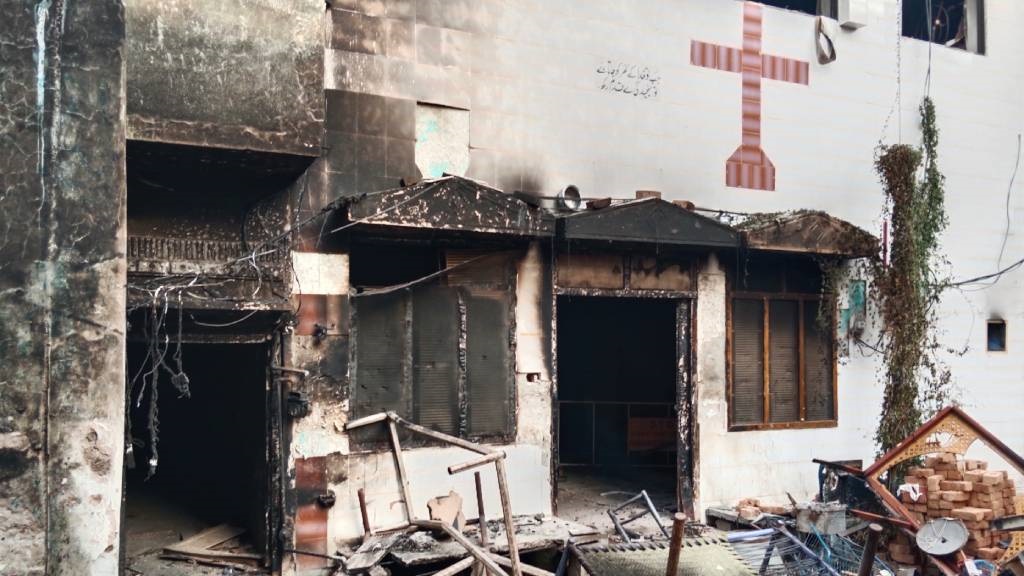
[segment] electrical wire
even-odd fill
[[[997,269],[1001,264],[1005,249],[1010,230],[1011,224],[1010,208],[1012,192],[1015,181],[1018,171],[1020,162],[1022,139],[1022,134],[1018,132],[1017,139],[1017,151],[1014,169],[1013,169],[1007,191],[1005,206],[1006,226],[997,262]]]
[[[1006,225],[997,261],[997,272],[949,283],[949,287],[959,287],[982,284],[968,291],[977,291],[992,287],[1007,273],[1024,265],[1024,259],[1019,260],[1005,267],[1001,267],[1011,227],[1011,203],[1012,193],[1019,167],[1022,147],[1022,133],[1017,134],[1017,150],[1015,163],[1008,186],[1005,204],[1005,211]]]
[[[958,287],[977,283],[992,279],[999,280],[1004,275],[1009,272],[1017,269],[1024,265],[1024,259],[1021,259],[993,273],[946,284],[946,286],[953,287]],[[995,281],[991,284],[994,285]]]

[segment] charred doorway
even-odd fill
[[[158,385],[157,413],[151,412],[152,386],[144,385],[141,376],[135,382],[129,408],[132,455],[126,460],[124,518],[125,541],[128,566],[136,570],[149,568],[164,547],[223,524],[240,533],[218,548],[238,555],[233,561],[254,566],[263,564],[267,553],[268,466],[267,455],[268,344],[213,343],[181,344],[182,371],[188,376],[188,397],[180,393],[165,374]],[[145,375],[152,368],[145,344],[128,344],[128,376]],[[176,370],[176,344],[171,343],[165,361]],[[157,440],[155,452],[151,437],[155,427]]]
[[[607,524],[606,509],[645,489],[663,512],[677,509],[679,420],[677,406],[681,385],[680,357],[689,349],[681,311],[689,307],[676,299],[560,295],[557,301],[558,455],[559,476],[557,497],[559,514],[590,523]]]

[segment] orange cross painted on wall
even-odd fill
[[[742,143],[726,162],[726,186],[771,191],[775,190],[775,167],[761,147],[761,84],[762,78],[807,85],[809,81],[809,62],[762,53],[762,5],[746,1],[743,5],[743,41],[741,49],[693,40],[691,44],[691,63],[698,66],[742,74]]]

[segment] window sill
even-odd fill
[[[829,421],[813,421],[791,422],[784,422],[763,424],[729,425],[728,432],[762,431],[796,429],[807,429],[834,428],[838,426],[838,422],[834,419]]]

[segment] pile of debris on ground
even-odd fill
[[[554,517],[512,516],[503,451],[426,429],[389,411],[348,423],[347,429],[383,423],[389,435],[407,517],[402,526],[383,529],[371,526],[363,498],[359,498],[365,536],[359,548],[335,558],[339,565],[337,574],[389,574],[387,567],[401,573],[431,573],[437,576],[464,574],[559,576],[566,574],[598,576],[696,576],[713,573],[722,576],[751,576],[759,574],[839,575],[825,559],[820,547],[813,549],[791,531],[793,522],[780,521],[774,513],[786,511],[784,507],[773,508],[751,501],[745,506],[773,514],[772,527],[727,533],[695,523],[676,512],[670,526],[665,525],[648,493],[644,490],[606,511],[617,533],[600,535],[592,528]],[[500,518],[488,522],[484,508],[479,472],[475,472],[478,521],[467,523],[461,495],[453,492],[428,502],[429,518],[418,518],[413,512],[402,450],[397,434],[397,427],[476,453],[475,459],[448,468],[449,475],[494,465],[501,499]],[[861,553],[836,540],[819,540],[836,559],[842,551],[848,557],[844,566],[860,563]],[[649,517],[658,528],[654,535],[639,535],[628,526]],[[873,547],[862,554],[874,564]],[[535,556],[537,550],[549,550],[547,556]],[[529,563],[521,555],[531,551]]]

